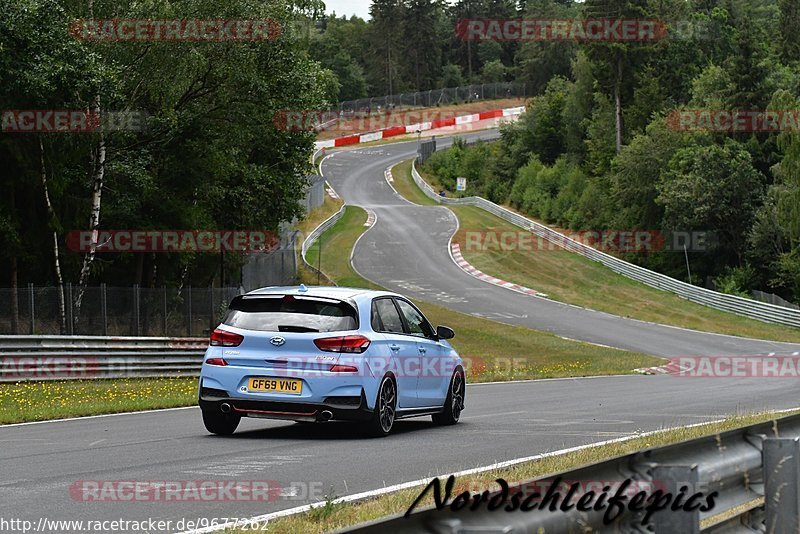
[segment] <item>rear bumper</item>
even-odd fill
[[[244,417],[315,422],[327,420],[321,415],[326,411],[331,412],[332,416],[329,420],[361,421],[369,420],[372,416],[372,412],[367,407],[365,394],[362,389],[361,397],[327,397],[323,403],[291,402],[239,399],[219,396],[201,395],[199,401],[200,409],[221,412],[223,405],[227,404],[230,408],[230,413]]]

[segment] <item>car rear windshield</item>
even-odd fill
[[[271,332],[328,332],[354,330],[358,328],[357,312],[353,305],[339,300],[323,298],[285,296],[241,297],[234,299],[222,324],[249,330]]]

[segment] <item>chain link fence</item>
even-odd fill
[[[410,93],[405,93],[340,102],[338,111],[345,116],[358,112],[368,112],[377,111],[378,107],[385,109],[390,109],[408,107],[430,107],[457,104],[480,100],[511,98],[521,98],[533,96],[533,85],[524,83],[504,82],[496,83],[480,84]]]
[[[299,232],[286,229],[281,234],[281,240],[279,248],[269,253],[257,253],[249,254],[246,261],[241,270],[242,277],[241,284],[244,293],[257,289],[270,286],[283,286],[295,284],[298,272],[297,261],[297,240]]]
[[[65,314],[62,322],[59,287],[39,287],[31,284],[17,289],[0,288],[0,335],[57,335],[190,337],[204,335],[219,324],[232,298],[241,293],[240,288],[201,288],[186,286],[180,289],[174,287],[144,288],[135,285],[131,287],[111,287],[103,285],[86,288],[79,314],[71,303],[78,289],[70,284],[64,285]]]
[[[236,295],[263,287],[289,285],[296,283],[298,270],[297,262],[298,232],[285,225],[281,232],[279,247],[274,251],[248,254],[241,270],[241,282],[239,287],[201,288],[185,286],[181,289],[166,286],[156,288],[95,286],[86,288],[79,312],[74,305],[78,292],[78,288],[68,283],[63,288],[64,313],[62,319],[60,288],[51,286],[47,287],[31,285],[15,288],[0,288],[0,335],[51,335],[184,337],[202,336],[219,324],[231,299]],[[325,196],[325,179],[319,176],[308,176],[309,187],[302,202],[308,213],[323,204]]]

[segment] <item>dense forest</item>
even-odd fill
[[[57,283],[159,286],[163,284],[210,285],[220,270],[220,255],[183,253],[94,255],[74,252],[66,246],[66,235],[77,229],[274,229],[300,214],[313,132],[281,132],[272,120],[279,111],[325,109],[340,101],[476,83],[524,82],[534,96],[519,123],[504,129],[501,141],[437,154],[429,164],[445,182],[467,175],[471,191],[570,229],[632,229],[711,232],[716,238],[713,251],[691,253],[693,282],[739,293],[759,289],[800,300],[800,133],[797,128],[765,132],[685,132],[675,128],[674,112],[689,109],[736,110],[800,110],[800,1],[785,0],[373,0],[370,21],[327,14],[322,0],[149,1],[0,0],[0,100],[3,110],[78,109],[145,113],[148,127],[138,130],[0,134],[0,182],[5,190],[0,205],[0,287]],[[615,18],[665,20],[673,32],[656,42],[470,41],[456,35],[459,19],[541,19]],[[269,19],[279,21],[284,32],[267,42],[95,42],[75,38],[70,29],[76,20],[89,19]],[[686,280],[683,255],[667,251],[634,255],[629,259]],[[226,255],[224,267],[234,278],[242,257]]]
[[[339,79],[339,99],[502,80],[531,83],[536,92],[519,124],[505,128],[500,142],[470,147],[461,146],[434,156],[428,166],[453,191],[457,175],[469,178],[471,192],[515,208],[547,222],[576,230],[652,230],[669,237],[677,232],[704,232],[713,246],[690,253],[692,282],[733,293],[748,294],[752,288],[774,293],[794,301],[800,300],[800,127],[796,121],[800,107],[800,2],[789,0],[592,0],[581,1],[531,0],[526,2],[466,0],[455,2],[375,0],[371,20],[329,18],[321,21],[312,54]],[[461,18],[507,18],[545,19],[621,18],[663,21],[670,30],[665,38],[651,42],[530,42],[463,41],[452,31]],[[785,111],[780,128],[682,131],[675,115],[685,110]],[[628,259],[683,279],[688,278],[683,250],[630,254]]]
[[[325,70],[309,56],[304,21],[313,16],[314,6],[290,0],[250,1],[189,0],[140,2],[47,0],[0,0],[0,100],[4,121],[0,141],[0,287],[70,283],[152,287],[191,285],[208,287],[221,270],[219,253],[83,253],[68,246],[68,235],[79,230],[240,230],[275,231],[280,223],[301,215],[306,175],[313,171],[308,161],[314,140],[313,132],[279,132],[273,121],[277,112],[288,109],[315,109],[328,107],[326,80],[333,83]],[[158,40],[92,40],[74,29],[92,28],[79,21],[106,20],[270,20],[282,30],[263,40]],[[9,132],[15,117],[9,110],[85,110],[103,117],[115,113],[137,113],[144,117],[140,128],[101,128],[77,132]],[[243,260],[241,254],[225,255],[224,268],[234,279]]]

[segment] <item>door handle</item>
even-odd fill
[[[400,350],[400,346],[396,344],[391,344],[389,348],[393,351],[396,352]]]

